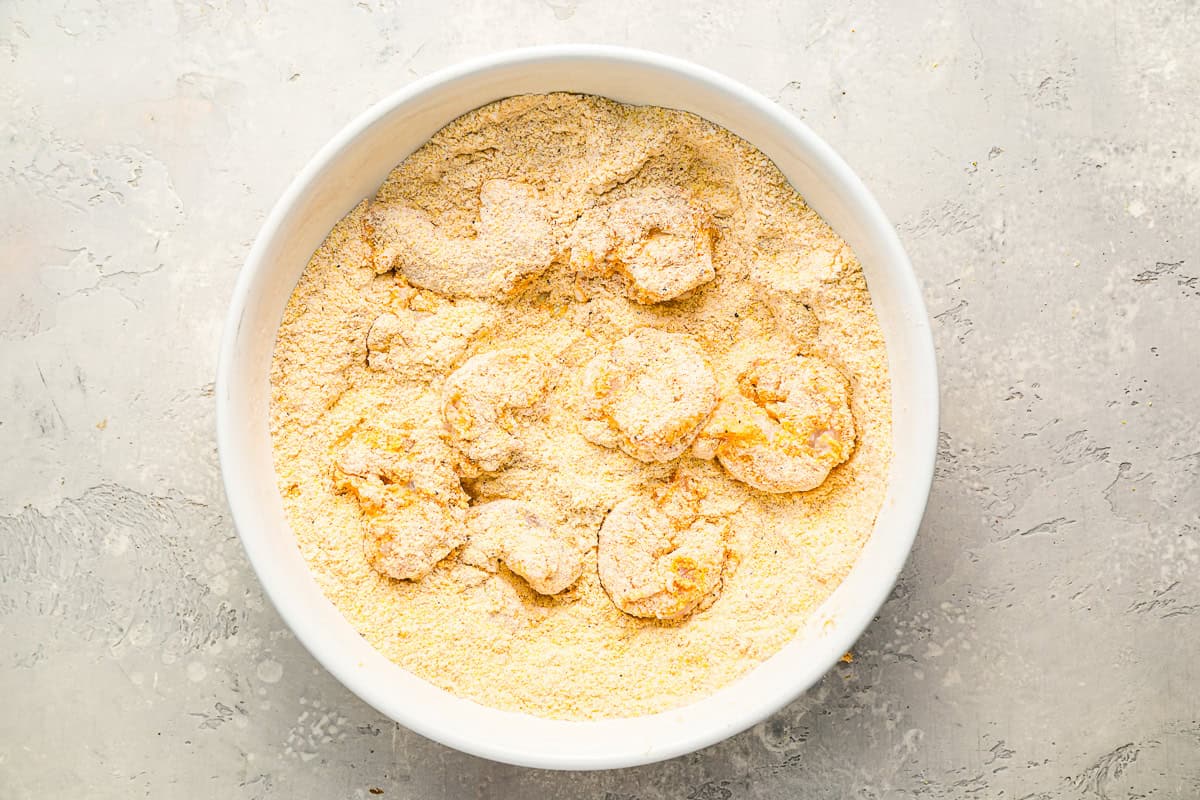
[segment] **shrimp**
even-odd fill
[[[430,292],[420,292],[406,285],[395,291],[393,310],[382,314],[375,319],[367,334],[367,350],[368,366],[374,370],[390,370],[412,379],[425,380],[453,366],[466,352],[472,340],[491,320],[492,310],[486,303],[474,300],[445,300]]]
[[[546,269],[556,255],[557,246],[549,214],[535,188],[529,185],[496,179],[484,182],[481,187],[479,217],[474,238],[451,237],[438,228],[425,212],[398,204],[376,203],[367,212],[367,227],[375,254],[375,268],[380,273],[395,269],[415,285],[446,296],[486,298],[511,295]]]
[[[387,437],[365,435],[354,438],[334,464],[334,483],[336,490],[356,496],[363,515],[364,552],[369,565],[378,572],[396,579],[416,581],[428,574],[434,566],[467,540],[465,520],[468,498],[451,466],[452,452],[439,438],[427,437],[420,440],[397,436]]]
[[[601,276],[616,270],[627,279],[629,296],[638,303],[651,304],[678,298],[715,278],[712,258],[714,226],[707,213],[694,207],[678,192],[649,191],[584,212],[569,238],[570,264],[579,274]]]
[[[586,365],[583,375],[584,409],[580,431],[587,440],[605,447],[615,447],[643,462],[668,462],[685,452],[717,404],[717,384],[700,344],[688,335],[664,332],[653,328],[640,328],[617,342],[608,351],[596,356]]]
[[[548,376],[545,364],[520,351],[504,349],[473,356],[447,378],[442,390],[442,416],[455,444],[460,451],[485,471],[496,472],[505,467],[524,447],[517,430],[537,414],[537,406],[548,390]]]
[[[719,597],[731,555],[728,545],[729,525],[727,518],[703,516],[699,511],[699,494],[684,482],[677,482],[659,488],[649,496],[635,496],[620,502],[609,513],[602,524],[598,539],[598,574],[602,585],[616,608],[632,616],[677,621],[708,607]]]
[[[693,454],[701,458],[716,458],[728,473],[740,481],[764,492],[781,493],[812,490],[822,484],[832,469],[848,459],[853,450],[856,436],[848,382],[838,370],[816,357],[796,356],[784,359],[754,360],[738,378],[738,393],[725,397],[693,446]]]
[[[558,594],[571,586],[582,574],[584,562],[582,549],[572,542],[558,535],[528,503],[509,499],[498,499],[472,508],[469,518],[470,542],[459,557],[462,562],[495,573],[500,562],[525,580],[535,592],[544,595]]]

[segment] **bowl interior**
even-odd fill
[[[415,83],[369,110],[327,145],[293,183],[266,221],[238,282],[222,346],[218,380],[218,440],[227,495],[248,556],[279,613],[318,660],[343,683],[378,710],[421,734],[473,754],[511,763],[550,768],[607,768],[650,762],[698,749],[743,729],[768,716],[813,684],[852,644],[884,601],[905,561],[922,514],[931,479],[937,432],[937,390],[932,345],[923,302],[906,256],[881,210],[847,166],[811,131],[769,101],[722,76],[687,63],[649,53],[602,47],[553,47],[508,53],[461,66]],[[291,292],[311,256],[333,225],[362,199],[372,195],[392,168],[446,123],[477,106],[511,95],[559,90],[602,95],[622,102],[665,106],[693,112],[739,134],[772,158],[792,184],[855,250],[861,261],[887,343],[892,382],[895,455],[886,499],[869,542],[846,580],[817,612],[806,629],[776,655],[721,691],[681,708],[652,716],[590,722],[555,721],[487,708],[440,690],[389,662],[359,636],[320,591],[296,547],[276,489],[268,427],[269,371],[275,334]]]

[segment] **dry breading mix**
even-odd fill
[[[884,343],[855,254],[802,200],[765,156],[724,129],[687,113],[568,94],[511,97],[458,118],[397,167],[376,195],[341,220],[311,260],[287,306],[273,360],[271,422],[279,487],[297,543],[324,592],[367,641],[400,666],[458,695],[498,708],[569,719],[630,716],[666,710],[712,692],[778,651],[843,579],[869,536],[885,492],[891,449],[890,391]]]

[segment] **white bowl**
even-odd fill
[[[938,426],[936,367],[926,312],[909,260],[881,208],[841,158],[806,126],[762,96],[728,78],[694,64],[648,52],[601,46],[554,46],[508,52],[472,61],[414,82],[362,114],[333,138],[293,181],[267,218],[237,282],[221,346],[217,383],[217,433],[225,489],[245,550],[267,593],[287,624],[323,666],[363,700],[409,729],[462,751],[512,764],[561,769],[614,768],[652,762],[703,748],[765,719],[813,685],[853,644],[883,603],[903,567],[921,519],[932,478]],[[626,103],[659,105],[693,112],[738,134],[769,156],[802,195],[853,248],[861,260],[887,344],[892,383],[894,455],[886,497],[872,535],[852,571],[793,641],[745,676],[717,692],[678,709],[643,717],[580,722],[553,720],[493,709],[453,696],[391,663],[363,640],[320,591],[297,548],[277,492],[268,426],[269,370],[276,331],[289,297],[312,253],[339,219],[376,190],[393,167],[454,118],[489,102],[512,95],[561,91],[601,95]]]

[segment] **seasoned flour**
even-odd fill
[[[892,449],[886,349],[859,264],[848,246],[799,198],[765,155],[723,129],[690,114],[568,94],[511,97],[456,119],[395,169],[377,193],[338,223],[309,263],[287,306],[273,355],[271,420],[278,484],[297,543],[324,592],[368,642],[403,668],[455,694],[498,708],[570,720],[661,712],[712,692],[778,651],[846,575],[869,535],[882,501]]]

